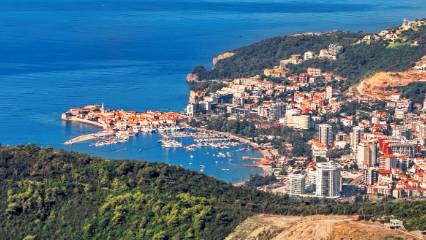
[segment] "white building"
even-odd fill
[[[377,150],[378,152],[377,145],[377,140],[373,140],[369,142],[365,141],[361,142],[358,146],[357,155],[357,164],[360,169],[364,169],[375,166],[378,164],[377,157]]]
[[[312,51],[309,51],[305,52],[303,56],[303,60],[306,61],[314,58],[314,53]]]
[[[316,182],[316,196],[320,197],[333,198],[339,197],[342,189],[342,182],[341,178],[340,167],[337,163],[331,162],[322,162],[317,164],[317,168],[316,173],[317,171]]]
[[[304,193],[305,185],[305,176],[302,174],[291,174],[287,176],[287,193],[290,195],[300,195]]]
[[[358,126],[356,126],[355,128],[354,126],[352,133],[350,134],[351,142],[351,148],[353,152],[357,152],[358,146],[361,142],[363,138],[364,129],[362,127]]]
[[[186,112],[187,116],[192,117],[193,117],[195,112],[196,108],[195,104],[190,104],[192,103],[188,104],[186,108]]]
[[[358,145],[357,150],[357,162],[358,168],[363,169],[369,167],[370,157],[370,153],[368,143],[364,142],[362,142]]]

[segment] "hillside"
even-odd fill
[[[337,42],[345,45],[349,45],[364,35],[362,34],[343,32],[339,31],[337,32],[324,33],[300,34],[275,37],[268,39],[246,46],[229,51],[233,53],[231,57],[223,58],[220,62],[216,62],[214,69],[208,70],[200,66],[195,67],[192,73],[197,74],[199,79],[210,79],[229,78],[241,76],[251,76],[263,73],[263,69],[278,65],[280,60],[288,58],[291,54],[299,54],[308,51],[317,51],[328,46],[331,43]]]
[[[328,216],[309,216],[305,217],[289,216],[257,215],[247,219],[236,228],[234,232],[225,239],[227,240],[282,240],[316,239],[320,240],[343,239],[361,240],[368,239],[372,240],[393,239],[403,239],[410,240],[423,239],[416,235],[401,231],[388,229],[381,224],[362,221],[350,216],[338,216],[334,215]]]
[[[325,48],[331,43],[337,43],[344,46],[344,52],[334,61],[316,59],[310,60],[298,65],[292,65],[290,70],[295,73],[303,71],[308,67],[319,67],[326,71],[334,72],[344,77],[348,78],[346,88],[357,82],[363,78],[381,71],[405,71],[412,67],[422,57],[426,55],[426,24],[415,29],[405,30],[390,41],[385,38],[389,35],[393,36],[394,32],[398,32],[399,27],[387,30],[391,33],[382,38],[375,34],[341,32],[341,31],[318,34],[300,34],[270,38],[247,46],[229,51],[235,54],[218,62],[213,69],[206,69],[201,66],[197,66],[192,73],[198,75],[198,79],[212,79],[231,78],[241,76],[252,76],[256,74],[262,74],[264,68],[270,68],[278,65],[280,60],[286,59],[292,54],[302,54],[307,51],[313,51],[318,52],[320,49]]]
[[[388,96],[399,93],[399,88],[411,84],[420,82],[426,80],[426,72],[411,70],[407,71],[399,72],[381,72],[377,73],[370,77],[361,80],[360,83],[353,86],[349,89],[349,93],[356,99],[383,100]]]
[[[0,239],[168,239],[222,239],[250,215],[261,213],[296,215],[325,214],[362,214],[366,218],[388,218],[392,215],[404,221],[405,225],[408,229],[426,229],[426,201],[343,204],[315,199],[291,199],[287,197],[279,197],[247,188],[238,188],[206,176],[177,167],[140,161],[112,161],[81,154],[29,145],[14,147],[0,146],[0,219]]]

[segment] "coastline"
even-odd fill
[[[190,127],[190,128],[198,130],[209,131],[213,132],[214,133],[222,134],[226,137],[234,139],[244,144],[248,145],[258,152],[262,155],[262,158],[256,159],[250,159],[255,161],[256,163],[247,167],[254,167],[261,168],[262,170],[262,175],[268,175],[268,171],[272,170],[271,169],[271,166],[267,164],[271,161],[271,157],[272,155],[270,151],[265,149],[260,149],[257,143],[253,142],[249,139],[245,137],[235,134],[227,132],[224,132],[202,128]],[[237,184],[242,184],[246,181],[241,181],[243,182],[234,183]]]
[[[271,166],[269,165],[271,160],[271,154],[269,150],[264,149],[260,149],[258,144],[250,140],[249,138],[228,132],[222,132],[203,128],[191,127],[186,122],[182,122],[178,125],[184,128],[191,129],[198,131],[207,131],[216,134],[222,135],[227,138],[235,140],[243,144],[247,145],[254,150],[261,154],[261,157],[257,158],[248,158],[244,160],[253,160],[255,162],[252,164],[243,164],[239,167],[259,168],[263,171],[257,174],[264,175],[270,175]],[[102,131],[98,131],[100,132],[82,135],[71,139],[65,142],[64,145],[70,145],[91,140],[101,138],[113,134],[108,132]],[[87,120],[74,117],[68,117],[62,116],[62,120],[65,121],[73,122],[95,126],[104,129],[104,127],[102,124]],[[248,180],[244,180],[233,184],[243,184]]]

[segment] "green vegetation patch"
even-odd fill
[[[402,97],[407,98],[416,103],[423,103],[425,94],[426,94],[426,81],[423,81],[419,82],[415,82],[411,83],[406,86],[400,87],[399,89],[401,92]]]
[[[294,215],[327,214],[360,214],[367,219],[393,216],[404,221],[406,228],[426,230],[426,201],[337,204],[331,200],[307,199],[302,200],[276,196],[249,188],[238,188],[206,176],[177,167],[140,161],[111,161],[85,155],[29,145],[14,147],[0,147],[0,229],[1,239],[166,239],[224,239],[235,227],[249,216],[260,213]]]

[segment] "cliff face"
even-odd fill
[[[213,65],[215,65],[219,62],[223,60],[231,57],[235,55],[235,53],[233,52],[225,52],[213,58]]]
[[[247,219],[236,228],[233,233],[228,236],[225,240],[267,240],[289,240],[312,239],[322,240],[341,239],[363,240],[366,239],[398,239],[399,236],[402,239],[423,239],[407,232],[405,232],[389,229],[380,224],[362,221],[357,221],[355,216],[338,216],[334,215],[328,216],[309,216],[305,217],[287,216],[263,215],[257,215]]]

